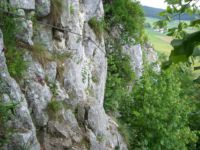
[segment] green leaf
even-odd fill
[[[174,49],[171,53],[170,56],[170,61],[177,63],[180,62],[184,61],[184,62],[188,60],[188,59],[193,53],[197,45],[198,46],[200,43],[200,31],[196,31],[198,32],[195,32],[186,36],[185,37],[183,40],[177,40],[177,39],[172,41],[171,43]]]
[[[133,110],[132,113],[134,115],[137,117],[141,115],[140,114],[138,111]]]
[[[168,5],[166,10],[168,14],[169,12],[171,14],[173,12],[171,7],[169,6]]]
[[[200,25],[200,19],[196,19],[198,20],[193,20],[190,22],[190,26],[193,26]]]

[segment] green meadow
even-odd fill
[[[151,24],[151,28],[146,28],[146,34],[150,43],[152,44],[155,50],[159,53],[161,53],[167,56],[169,56],[171,51],[173,48],[170,43],[173,39],[174,38],[166,35],[166,34],[158,32],[153,29],[154,22],[158,21],[160,19],[154,18],[146,17],[146,22]],[[169,28],[176,27],[180,21],[176,20],[172,22],[168,25]],[[194,62],[193,67],[200,66],[200,59],[198,58],[199,59],[194,59]],[[196,70],[198,71],[193,71],[194,78],[197,78],[199,76],[200,72],[200,70]],[[189,33],[194,32],[195,30],[191,28],[188,28],[186,31]],[[189,23],[188,20],[187,23]]]
[[[148,28],[147,30],[146,28],[146,33],[148,37],[148,39],[153,46],[155,50],[161,53],[163,53],[167,55],[169,55],[172,49],[172,45],[171,47],[170,43],[172,39],[172,37],[170,37],[158,32],[159,31],[155,31],[152,29]]]
[[[171,47],[170,43],[173,38],[165,35],[165,34],[159,32],[154,30],[153,27],[155,22],[159,20],[160,19],[154,18],[146,17],[146,22],[150,24],[151,26],[151,28],[146,28],[146,32],[149,42],[153,45],[154,49],[158,52],[163,53],[168,56],[169,56],[170,53],[172,49],[172,45]],[[171,27],[176,25],[177,22],[171,22],[169,26]]]

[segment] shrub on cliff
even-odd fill
[[[15,16],[11,15],[11,14],[15,13],[15,9],[13,8],[9,8],[9,12],[7,13],[3,12],[5,11],[2,11],[0,13],[0,18],[1,22],[0,23],[0,27],[3,33],[4,42],[6,61],[8,69],[8,70],[11,76],[17,78],[17,79],[21,78],[23,74],[27,68],[28,64],[27,63],[23,58],[24,52],[22,49],[17,48],[17,44],[15,36],[16,36],[16,21]],[[1,4],[0,7],[3,10],[4,10],[4,8]]]
[[[122,36],[124,40],[127,40],[127,38],[132,37],[139,41],[143,40],[142,39],[144,26],[144,14],[139,2],[138,1],[126,0],[118,0],[108,1],[108,0],[104,2],[105,16],[105,20],[108,25],[110,28],[114,26],[120,26],[122,29]]]
[[[129,95],[129,85],[132,84],[134,79],[135,79],[135,75],[132,69],[130,62],[130,58],[126,55],[121,52],[121,50],[116,48],[117,50],[108,55],[108,71],[105,96],[105,101],[104,106],[107,112],[114,112],[114,113],[118,111],[121,103],[125,102],[128,99]]]

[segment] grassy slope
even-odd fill
[[[170,53],[172,49],[172,45],[171,47],[170,43],[172,39],[171,37],[165,35],[153,30],[153,29],[148,28],[147,30],[146,28],[146,32],[149,40],[153,45],[153,47],[154,47],[156,51],[163,53],[169,56]],[[146,17],[146,22],[150,23],[153,28],[154,21],[155,22],[159,20],[155,18],[154,18]]]
[[[172,49],[173,49],[171,45],[170,44],[170,43],[173,38],[165,35],[153,30],[153,29],[148,28],[147,30],[146,28],[146,32],[149,40],[153,45],[154,49],[158,52],[163,53],[168,56],[169,56]],[[146,22],[150,23],[153,28],[153,23],[159,20],[155,18],[152,18],[146,17]],[[174,21],[169,24],[169,28],[174,27],[176,27],[178,25],[179,21]],[[200,74],[200,70],[198,70],[193,72],[194,78],[197,78]],[[193,66],[200,66],[200,63],[199,59],[196,59]],[[194,29],[190,28],[186,30],[188,31],[186,32],[194,32]]]
[[[172,39],[172,38],[160,33],[155,31],[152,29],[146,29],[146,32],[148,36],[149,41],[153,44],[153,48],[154,47],[156,51],[163,53],[167,55],[169,55],[172,49],[172,45],[171,47],[170,43]]]

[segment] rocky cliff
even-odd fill
[[[28,66],[22,77],[17,79],[11,77],[7,68],[5,53],[6,46],[4,44],[3,32],[0,32],[0,92],[3,103],[17,102],[15,113],[11,117],[7,125],[14,130],[9,143],[4,146],[4,150],[16,150],[20,149],[41,150],[62,150],[66,149],[73,150],[115,150],[117,149],[124,150],[128,149],[118,130],[118,126],[116,122],[106,114],[103,107],[105,86],[107,70],[107,64],[106,53],[103,35],[97,36],[92,28],[89,26],[88,22],[92,17],[102,18],[104,14],[102,0],[63,0],[62,7],[57,8],[57,0],[11,0],[8,4],[16,9],[17,26],[19,27],[16,34],[18,45],[23,52],[23,59],[27,62]],[[142,64],[142,50],[140,45],[126,46],[126,53],[131,55],[132,65],[138,76],[141,76]],[[38,17],[34,22],[31,18]]]

